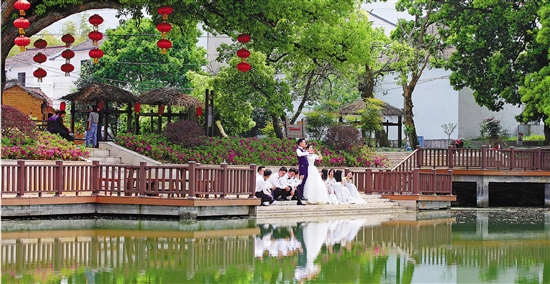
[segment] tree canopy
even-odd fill
[[[186,0],[167,2],[173,7],[173,11],[168,20],[176,26],[196,26],[198,22],[203,22],[207,31],[216,34],[226,34],[234,38],[241,33],[245,32],[251,34],[253,39],[250,44],[254,50],[263,52],[267,54],[275,48],[285,52],[291,52],[295,47],[295,39],[290,31],[297,27],[303,27],[319,21],[328,22],[334,21],[347,14],[353,8],[354,0],[325,1],[321,0],[287,0],[243,1],[229,0],[211,1],[207,0],[191,1]],[[137,19],[143,18],[142,10],[152,15],[155,23],[161,20],[157,12],[160,2],[144,0],[139,1],[115,0],[96,1],[92,0],[30,0],[31,8],[26,11],[26,17],[32,25],[26,30],[26,36],[31,36],[59,20],[73,14],[92,9],[111,8],[121,9],[122,13],[130,14]],[[7,55],[14,44],[13,40],[18,35],[18,31],[13,25],[13,20],[19,17],[18,11],[13,7],[16,0],[7,0],[4,4],[1,16],[2,26],[2,44],[1,49],[3,66]],[[5,72],[2,72],[2,84],[5,84]]]
[[[153,21],[149,19],[136,20],[130,19],[116,29],[106,31],[106,38],[101,47],[105,54],[97,64],[89,65],[79,80],[79,85],[85,85],[89,82],[102,82],[131,90],[137,94],[142,93],[155,88],[172,87],[183,91],[192,87],[185,75],[187,71],[192,70],[199,71],[207,62],[204,48],[197,48],[198,35],[196,27],[179,27],[170,31],[167,35],[173,43],[172,49],[167,50],[166,54],[162,54],[155,42],[160,38]]]
[[[442,36],[457,50],[449,57],[448,68],[454,72],[450,77],[451,84],[457,89],[468,87],[472,89],[477,103],[497,112],[507,103],[517,105],[524,103],[525,109],[518,119],[523,122],[536,121],[543,119],[545,123],[546,144],[550,144],[550,115],[548,86],[549,52],[550,43],[548,35],[550,24],[548,17],[550,3],[543,1],[531,0],[525,1],[482,0],[478,1],[449,1],[444,7],[439,19],[441,26],[446,28],[441,30]]]

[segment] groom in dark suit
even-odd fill
[[[307,157],[308,153],[305,149],[307,144],[305,138],[301,138],[297,140],[298,147],[296,151],[298,159],[299,167],[299,173],[303,178],[301,184],[298,186],[296,191],[298,200],[298,205],[305,205],[303,195],[303,189],[307,179],[308,175],[308,167],[309,165]]]

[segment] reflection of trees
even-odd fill
[[[59,282],[62,275],[71,283],[85,283],[90,273],[94,273],[95,283],[148,282],[179,283],[183,282],[206,283],[270,283],[293,282],[301,248],[290,250],[285,254],[266,250],[260,259],[255,257],[255,239],[267,233],[285,249],[284,242],[296,238],[299,227],[295,225],[264,230],[256,228],[248,229],[199,231],[195,232],[143,231],[66,231],[62,234],[43,231],[31,238],[28,233],[5,232],[2,236],[2,283],[20,283],[21,276],[29,283]],[[329,283],[378,283],[382,282],[411,283],[417,265],[453,267],[476,273],[479,281],[498,281],[511,270],[517,272],[517,282],[525,283],[541,278],[543,283],[550,283],[550,239],[542,231],[532,235],[534,239],[528,239],[523,234],[519,240],[510,239],[500,240],[466,239],[473,234],[466,234],[463,230],[456,234],[451,231],[452,222],[447,219],[426,221],[390,221],[378,226],[361,227],[357,230],[347,228],[345,220],[330,224],[324,236],[325,243],[314,261],[320,269],[314,280]],[[339,228],[341,234],[329,234],[334,228]]]

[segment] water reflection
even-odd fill
[[[495,282],[550,283],[550,213],[546,210],[503,210],[478,212],[440,212],[435,215],[419,214],[415,216],[377,215],[348,219],[323,219],[305,222],[293,219],[267,222],[243,220],[203,221],[190,223],[165,221],[114,220],[2,221],[2,283],[257,283],[325,282],[330,283],[490,283]]]

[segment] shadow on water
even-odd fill
[[[2,283],[237,283],[294,283],[313,282],[336,283],[511,283],[550,283],[550,211],[546,209],[500,208],[502,209],[429,211],[403,214],[377,214],[350,218],[326,217],[304,222],[302,218],[286,218],[278,220],[257,220],[235,219],[180,222],[167,220],[80,218],[68,220],[30,220],[2,221]]]

